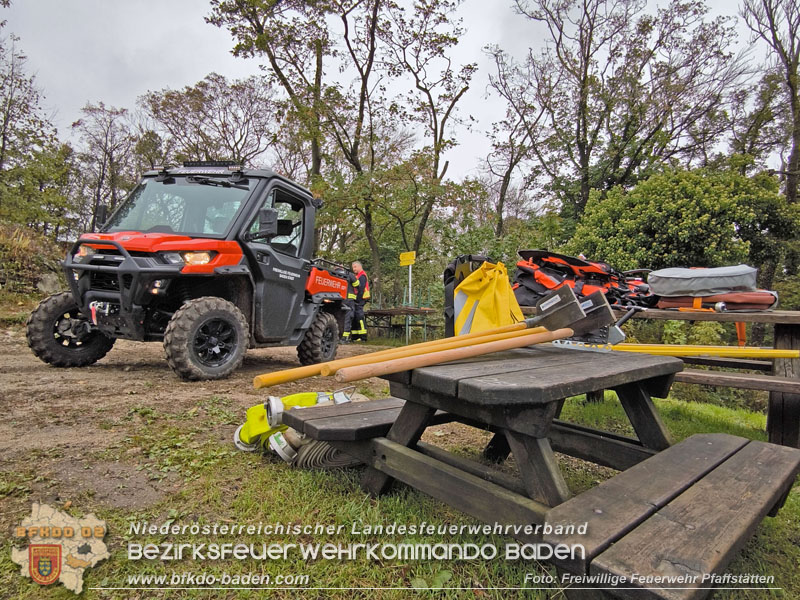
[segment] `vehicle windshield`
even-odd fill
[[[188,175],[181,177],[170,177],[163,182],[148,178],[133,191],[120,209],[111,217],[104,231],[136,231],[146,233],[177,233],[193,236],[221,236],[225,234],[243,202],[255,185],[257,180],[251,179],[231,183],[230,179]]]

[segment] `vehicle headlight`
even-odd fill
[[[167,263],[175,265],[182,264],[184,263],[184,259],[179,252],[164,252],[160,254],[166,261]]]
[[[202,265],[207,264],[211,261],[212,257],[212,253],[207,251],[185,252],[181,253],[184,261],[187,265]]]
[[[216,252],[210,251],[183,251],[179,252],[162,252],[161,255],[168,264],[177,265],[204,265],[209,263],[216,254]]]

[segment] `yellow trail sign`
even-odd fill
[[[400,253],[399,258],[400,261],[399,266],[409,266],[415,264],[416,251],[410,251],[408,252]]]

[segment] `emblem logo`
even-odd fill
[[[41,544],[31,544],[29,547],[29,570],[31,578],[36,582],[42,585],[48,585],[58,581],[61,571],[61,545]]]
[[[25,517],[20,525],[14,529],[14,538],[28,542],[25,549],[12,544],[11,561],[20,566],[19,575],[29,578],[41,585],[49,585],[59,582],[76,594],[82,593],[84,572],[101,561],[111,557],[103,540],[107,531],[105,522],[100,520],[92,513],[82,518],[76,517],[45,504],[33,503],[30,516]]]

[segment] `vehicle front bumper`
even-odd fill
[[[161,294],[165,293],[172,279],[179,275],[183,264],[172,265],[160,263],[156,254],[133,256],[119,242],[108,240],[79,240],[73,246],[62,265],[70,289],[82,313],[93,321],[100,330],[112,336],[138,340],[146,340],[147,307]],[[101,250],[80,260],[74,259],[81,245],[96,247],[112,247],[120,253],[105,254]],[[162,280],[162,286],[153,294],[154,284],[158,280]],[[98,282],[102,282],[102,286],[98,287]]]

